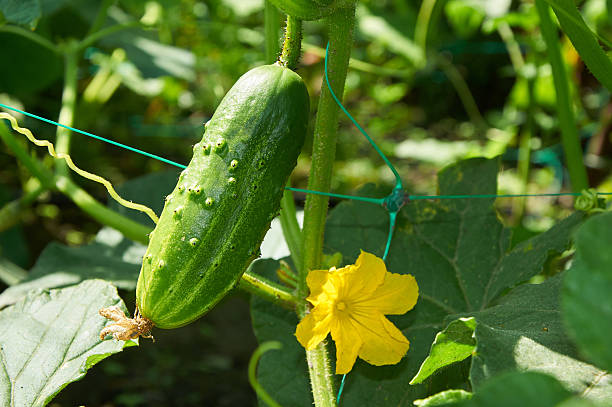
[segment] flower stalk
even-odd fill
[[[331,185],[331,179],[336,147],[339,109],[327,86],[323,84],[320,96],[314,134],[312,160],[308,189],[316,191],[329,192]],[[305,299],[308,294],[306,279],[308,271],[321,267],[324,228],[328,204],[328,197],[310,194],[306,201],[303,235],[304,243],[302,267],[298,268],[299,273],[297,293],[300,300],[297,311],[301,320],[309,313],[309,306]],[[355,7],[353,3],[350,7],[340,9],[326,19],[329,35],[328,76],[333,90],[338,97],[342,98],[353,40],[353,29],[355,21]],[[315,348],[306,352],[311,380],[312,391],[315,407],[332,407],[337,405],[334,382],[327,348],[324,341]]]

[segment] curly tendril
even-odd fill
[[[79,175],[85,178],[101,184],[104,186],[112,198],[122,206],[142,212],[146,214],[157,224],[159,219],[152,209],[144,205],[131,202],[126,200],[119,196],[110,182],[104,178],[95,174],[88,172],[77,167],[72,160],[70,155],[56,152],[53,144],[48,141],[36,139],[30,130],[26,128],[20,127],[15,117],[5,112],[0,112],[0,119],[5,119],[9,121],[13,130],[25,136],[29,141],[38,146],[47,147],[49,153],[53,158],[65,160],[69,168]]]

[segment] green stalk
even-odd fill
[[[148,234],[151,230],[150,228],[132,220],[108,208],[96,200],[67,177],[55,174],[30,155],[8,129],[4,125],[0,125],[0,137],[17,157],[22,164],[35,176],[39,179],[44,187],[62,192],[69,198],[80,208],[94,219],[103,224],[114,228],[129,238],[144,244],[148,244]]]
[[[534,120],[535,99],[534,90],[537,73],[534,66],[533,72],[529,72],[527,68],[524,68],[522,76],[527,81],[528,95],[528,103],[526,123],[520,138],[517,170],[519,178],[521,182],[521,189],[520,194],[526,194],[528,185],[530,168],[531,146],[531,138],[535,131],[535,118]],[[517,197],[514,202],[515,223],[520,224],[524,215],[526,206],[527,197]]]
[[[291,257],[295,267],[299,273],[303,263],[302,251],[303,243],[303,238],[302,231],[297,220],[293,194],[290,190],[285,190],[281,202],[280,222],[285,240],[290,251]],[[289,182],[287,185],[290,186]]]
[[[103,0],[100,5],[98,12],[89,30],[88,35],[90,35],[100,30],[104,24],[107,17],[107,13],[108,9],[116,0]]]
[[[427,43],[427,35],[428,33],[430,20],[437,0],[423,0],[417,16],[415,27],[415,43],[422,49],[424,54],[426,55]]]
[[[265,49],[266,63],[271,64],[275,62],[279,54],[279,43],[280,21],[279,23],[280,14],[278,10],[269,0],[265,0],[264,18],[265,20]]]
[[[468,115],[471,121],[481,128],[486,128],[487,124],[479,110],[475,100],[466,82],[460,73],[452,63],[447,58],[442,55],[437,55],[435,59],[438,66],[442,69],[454,88],[462,103],[466,112]]]
[[[332,168],[334,164],[338,122],[340,110],[324,82],[321,90],[314,134],[312,160],[308,189],[316,191],[329,192],[331,185]],[[304,237],[303,266],[299,271],[297,294],[301,300],[297,310],[300,318],[304,318],[310,308],[305,300],[308,293],[306,278],[308,271],[321,267],[324,228],[328,205],[328,197],[314,194],[309,194],[306,201],[303,237]],[[338,10],[326,20],[329,32],[328,74],[330,83],[336,95],[341,99],[343,94],[353,40],[353,31],[355,20],[355,4],[348,8]],[[315,407],[336,407],[335,387],[326,343],[322,342],[314,349],[306,352]]]
[[[285,32],[285,38],[281,54],[279,58],[279,62],[281,65],[293,70],[297,67],[301,55],[302,25],[302,21],[294,17],[288,15]]]
[[[297,300],[296,298],[287,288],[266,279],[247,270],[243,275],[239,283],[239,288],[252,293],[258,295],[267,300],[284,306],[289,308],[293,308]]]
[[[20,35],[46,48],[55,53],[60,53],[59,48],[55,44],[44,37],[34,32],[18,26],[4,24],[0,26],[0,32],[6,32]]]
[[[307,189],[315,191],[330,192],[332,169],[334,164],[338,122],[340,109],[332,97],[327,86],[323,81],[315,126],[311,169]],[[330,83],[336,95],[341,99],[343,94],[353,36],[353,31],[355,16],[354,6],[346,9],[341,9],[327,19],[329,30],[329,48],[328,71]],[[307,271],[321,267],[324,228],[329,198],[321,195],[309,194],[306,200],[304,226],[304,265],[300,274],[299,296],[305,298],[309,292],[305,282]]]
[[[498,24],[497,29],[498,33],[504,42],[510,58],[512,64],[517,74],[520,74],[522,69],[525,64],[519,45],[515,38],[511,28],[508,23],[502,21]]]
[[[536,0],[536,6],[540,20],[541,31],[547,47],[548,58],[551,65],[556,92],[557,110],[561,133],[561,137],[573,193],[588,188],[588,181],[586,169],[584,165],[578,132],[570,96],[569,79],[561,53],[557,31],[550,15],[550,7],[542,0]]]
[[[77,86],[78,60],[78,53],[76,43],[71,42],[66,47],[64,54],[64,86],[62,96],[62,104],[59,115],[58,122],[61,124],[72,127],[74,123],[74,117],[76,104]],[[61,126],[57,126],[55,147],[58,154],[69,154],[71,134],[71,131]],[[56,174],[63,176],[68,177],[69,170],[64,160],[60,160],[56,162]]]

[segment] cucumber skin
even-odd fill
[[[277,65],[267,65],[250,70],[239,79],[226,95],[207,124],[202,141],[194,146],[194,155],[189,165],[182,173],[174,190],[167,198],[160,220],[151,235],[137,284],[136,299],[139,312],[160,328],[169,329],[186,325],[203,315],[234,287],[247,267],[259,254],[259,247],[273,219],[279,212],[280,202],[287,179],[295,166],[306,135],[309,112],[309,96],[305,85],[300,76],[288,69]]]

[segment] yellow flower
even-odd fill
[[[388,273],[382,259],[362,251],[355,264],[338,269],[322,270],[312,270],[307,277],[307,283],[311,293],[307,299],[313,306],[312,311],[297,325],[296,336],[299,342],[308,350],[314,349],[330,333],[336,345],[336,374],[344,374],[350,371],[358,356],[367,362],[376,366],[398,363],[409,348],[409,342],[398,328],[383,315],[394,314],[403,314],[415,306],[418,295],[418,286],[413,276]]]

